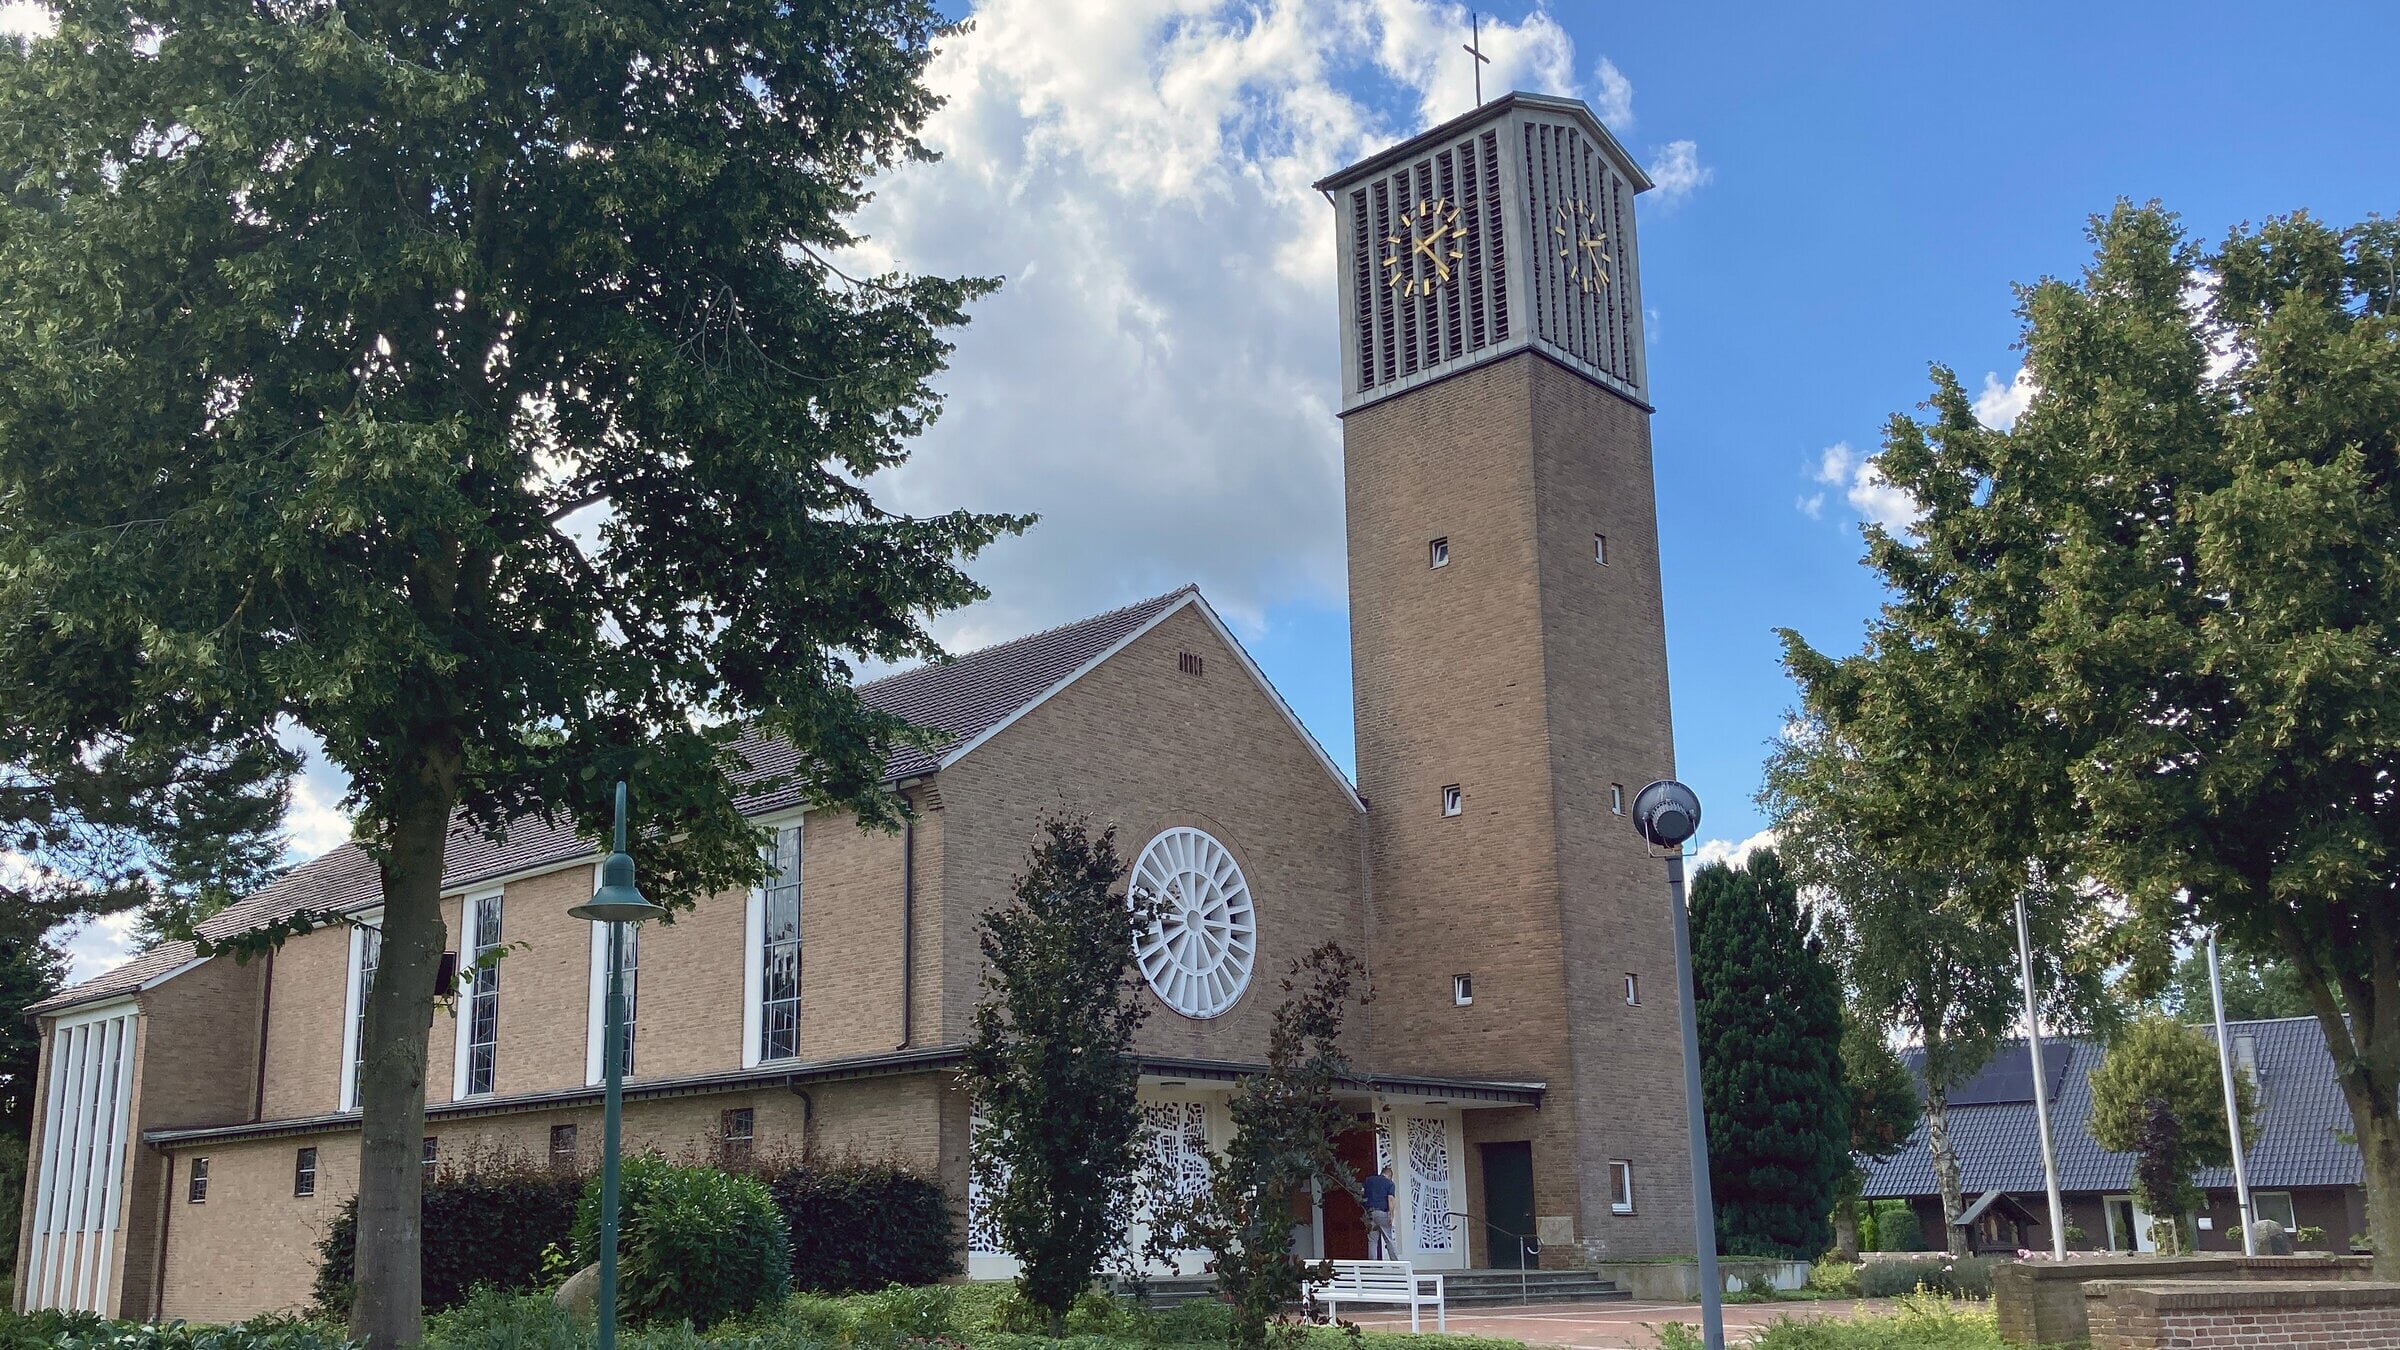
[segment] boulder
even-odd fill
[[[597,1303],[599,1288],[599,1266],[595,1263],[576,1272],[553,1294],[554,1303],[566,1312],[577,1325],[595,1325],[597,1321]]]

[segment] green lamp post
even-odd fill
[[[615,793],[614,849],[601,866],[601,883],[590,901],[570,910],[571,917],[608,924],[606,1001],[604,1019],[604,1121],[597,1324],[597,1350],[614,1350],[617,1310],[619,1202],[622,1095],[624,1060],[623,944],[628,928],[663,914],[663,909],[647,901],[636,885],[634,861],[627,852],[627,786],[621,779]]]

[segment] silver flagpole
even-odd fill
[[[2229,1132],[2243,1250],[2246,1256],[2257,1256],[2253,1222],[2252,1198],[2247,1179],[2237,1090],[2229,1052],[2216,935],[2212,929],[2206,947],[2217,1044]]]
[[[2066,1260],[2065,1217],[2051,1123],[2027,911],[2022,894],[2016,901],[2015,914],[2038,1130],[2045,1180],[2053,1259]]]

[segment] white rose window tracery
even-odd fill
[[[1163,831],[1146,845],[1133,866],[1128,886],[1136,893],[1154,896],[1160,909],[1155,923],[1135,941],[1135,955],[1146,982],[1163,1002],[1184,1016],[1202,1020],[1224,1014],[1240,999],[1252,976],[1257,944],[1254,904],[1245,877],[1229,850],[1206,832],[1186,826]]]

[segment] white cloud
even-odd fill
[[[1697,868],[1716,863],[1737,867],[1747,866],[1750,856],[1759,849],[1775,846],[1776,832],[1770,827],[1739,841],[1716,839],[1704,842],[1698,849],[1694,860]]]
[[[988,0],[932,63],[928,82],[948,100],[925,129],[943,162],[910,167],[881,182],[863,219],[862,262],[931,272],[1005,275],[1004,289],[980,304],[941,383],[949,406],[909,463],[874,484],[884,505],[916,513],[965,507],[1042,513],[1032,533],[992,548],[971,568],[995,598],[938,628],[953,648],[1002,638],[1195,580],[1238,627],[1255,634],[1269,608],[1294,601],[1337,607],[1345,598],[1332,211],[1310,183],[1342,165],[1474,106],[1466,6],[1422,0]],[[1582,88],[1572,38],[1539,9],[1516,23],[1484,21],[1485,96],[1515,88],[1628,102],[1631,82],[1606,62]]]
[[[1621,136],[1634,120],[1632,83],[1608,57],[1602,56],[1594,74],[1597,90],[1592,102],[1594,112],[1610,131]]]
[[[1872,456],[1864,456],[1841,441],[1822,451],[1812,475],[1815,481],[1839,490],[1859,520],[1874,523],[1897,535],[1915,524],[1922,513],[1914,499],[1905,491],[1887,481]],[[1800,497],[1794,505],[1813,520],[1821,517],[1825,492]]]
[[[1979,422],[1994,430],[2009,430],[2023,413],[2037,389],[2027,369],[2021,365],[2010,382],[2005,386],[2000,383],[1995,372],[1987,372],[1984,377],[1983,388],[1974,400],[1974,412]]]
[[[1657,196],[1667,204],[1680,201],[1713,179],[1713,169],[1700,163],[1695,140],[1680,139],[1669,142],[1659,151],[1646,171],[1654,183]]]
[[[68,978],[70,983],[92,978],[116,966],[133,953],[133,930],[138,920],[137,913],[128,911],[97,918],[50,932],[49,940],[66,951],[70,959]]]

